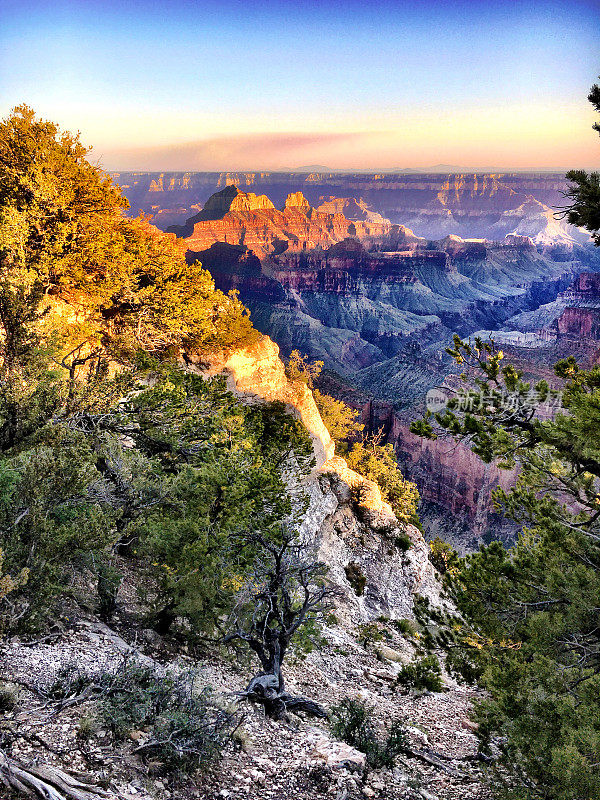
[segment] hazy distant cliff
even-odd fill
[[[233,173],[190,173],[118,173],[114,176],[131,203],[135,213],[141,210],[155,215],[155,223],[163,228],[183,222],[197,212],[214,192],[233,184],[244,191],[267,195],[276,208],[282,208],[289,193],[301,191],[311,205],[320,210],[341,213],[352,220],[380,221],[384,218],[411,228],[420,236],[439,239],[450,233],[471,237],[498,239],[520,227],[525,235],[557,238],[558,231],[566,232],[566,241],[575,232],[553,218],[553,208],[564,204],[563,190],[567,184],[560,173],[470,174],[373,174],[237,172]]]

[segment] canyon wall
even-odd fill
[[[391,173],[344,173],[321,171],[309,173],[298,172],[174,173],[114,173],[113,178],[122,186],[135,214],[141,210],[154,215],[154,221],[161,228],[183,223],[204,205],[212,194],[228,186],[235,186],[245,192],[267,195],[276,208],[282,208],[289,193],[301,191],[311,205],[321,211],[340,213],[350,219],[376,222],[386,220],[412,228],[418,235],[436,240],[450,233],[464,237],[499,239],[515,230],[547,244],[568,244],[589,239],[575,229],[554,218],[554,208],[564,205],[563,192],[567,186],[563,175],[547,173],[459,174]]]
[[[341,175],[333,173],[242,173],[228,174],[178,174],[117,176],[134,206],[155,213],[157,222],[187,239],[189,261],[199,260],[213,275],[217,286],[226,291],[235,288],[251,311],[255,327],[275,340],[285,355],[296,349],[325,366],[365,399],[369,430],[385,429],[387,441],[393,443],[404,470],[417,482],[424,502],[423,517],[430,534],[437,531],[460,546],[471,546],[491,530],[504,536],[500,520],[494,516],[489,495],[492,488],[512,478],[483,465],[465,447],[416,441],[407,429],[410,419],[420,415],[427,390],[443,383],[456,367],[444,350],[455,332],[462,336],[501,330],[505,351],[531,378],[552,376],[551,364],[575,349],[588,363],[599,347],[581,342],[595,341],[600,325],[595,278],[573,279],[600,268],[600,260],[582,232],[554,219],[551,205],[559,202],[565,184],[561,175]]]

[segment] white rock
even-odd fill
[[[342,742],[334,741],[325,736],[321,736],[315,741],[312,749],[309,754],[310,760],[324,763],[328,766],[334,768],[346,765],[351,765],[359,769],[363,769],[366,763],[366,759],[365,754]]]

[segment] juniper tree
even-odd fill
[[[276,719],[285,718],[287,711],[304,712],[317,717],[327,717],[326,712],[314,701],[289,694],[285,688],[282,665],[289,648],[304,626],[321,619],[329,607],[329,603],[336,590],[326,583],[326,568],[311,555],[310,546],[300,543],[294,530],[282,528],[278,536],[270,539],[258,533],[249,533],[244,539],[244,543],[253,547],[257,552],[251,572],[241,589],[230,619],[231,630],[223,639],[224,643],[242,641],[257,655],[261,669],[252,679],[241,696],[263,705],[266,715]]]

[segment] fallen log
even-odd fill
[[[94,784],[82,781],[75,778],[57,767],[45,765],[39,766],[24,765],[9,757],[0,749],[0,782],[7,788],[17,793],[33,798],[40,798],[40,800],[97,800],[101,797],[108,797],[108,793]]]

